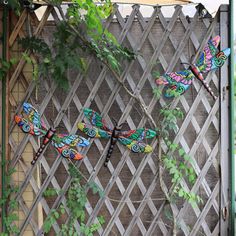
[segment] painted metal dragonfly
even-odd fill
[[[121,131],[123,124],[119,125],[114,119],[115,125],[112,129],[105,120],[95,111],[86,107],[84,110],[84,114],[91,124],[82,123],[82,122],[78,123],[78,128],[83,132],[92,138],[101,138],[110,139],[110,144],[104,165],[106,167],[113,151],[114,146],[117,142],[117,141],[129,148],[132,152],[137,153],[148,153],[152,151],[152,147],[140,141],[146,138],[153,138],[157,136],[157,132],[151,129],[141,128],[134,130],[125,131]]]
[[[166,73],[155,80],[158,85],[165,85],[164,90],[164,96],[168,98],[174,97],[176,93],[180,95],[184,93],[187,89],[188,90],[193,81],[194,78],[196,78],[200,81],[210,94],[215,101],[217,98],[203,76],[203,73],[206,73],[212,70],[216,70],[218,68],[222,66],[227,59],[230,54],[230,47],[218,52],[217,48],[219,44],[220,40],[220,36],[215,36],[213,39],[209,40],[207,44],[204,48],[200,55],[199,59],[198,59],[196,64],[182,63],[183,64],[188,64],[190,68],[177,72]]]
[[[76,135],[56,134],[56,129],[52,127],[48,129],[46,128],[44,123],[41,119],[41,115],[39,113],[32,105],[28,103],[23,103],[23,110],[27,115],[29,120],[25,119],[22,115],[15,115],[15,121],[20,128],[21,128],[23,132],[38,136],[44,137],[43,138],[42,142],[38,150],[31,163],[33,166],[47,145],[51,143],[64,158],[69,158],[75,160],[79,160],[83,158],[83,157],[78,151],[74,149],[77,146],[84,147],[89,145],[89,141],[81,136]]]

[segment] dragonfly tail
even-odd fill
[[[31,165],[34,165],[40,156],[42,152],[46,145],[42,144],[40,148],[39,149],[31,162]]]
[[[111,156],[111,155],[108,151],[108,153],[105,160],[104,165],[104,167],[107,167],[109,161]]]
[[[115,145],[111,143],[111,144],[108,150],[106,158],[104,164],[105,167],[107,167],[107,166],[112,154],[114,146]]]
[[[209,85],[205,80],[199,80],[201,81],[203,85],[213,98],[215,100],[217,100],[217,98],[212,90]]]

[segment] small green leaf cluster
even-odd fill
[[[180,97],[180,96],[183,92],[183,91],[179,89],[180,90],[174,90],[170,88],[167,88],[166,91],[166,93],[170,95],[172,97]],[[173,82],[172,86],[173,86],[176,84]],[[176,86],[178,86],[177,83]]]
[[[16,195],[19,190],[18,186],[14,186],[12,183],[11,177],[14,172],[15,174],[16,170],[13,168],[9,168],[11,169],[8,169],[6,177],[6,189],[3,193],[2,199],[1,197],[0,200],[0,205],[2,209],[2,211],[6,211],[6,215],[4,215],[3,222],[6,228],[6,232],[4,232],[0,233],[0,236],[8,235],[11,234],[15,234],[19,233],[19,228],[13,223],[19,220],[18,216],[14,211],[18,209],[18,202],[16,201],[14,196]]]
[[[22,53],[22,56],[27,63],[31,65],[32,65],[33,68],[32,73],[32,77],[34,81],[38,81],[37,80],[39,76],[39,67],[36,61],[34,61],[36,60],[32,58],[26,53]]]
[[[54,209],[52,209],[50,213],[47,217],[43,225],[44,232],[47,233],[49,232],[51,228],[54,224],[56,221],[56,220],[60,218],[60,214],[64,214],[65,213],[65,209],[63,205],[60,205],[59,209],[58,210]]]
[[[168,137],[171,130],[175,130],[173,131],[176,132],[178,131],[177,120],[179,119],[183,119],[184,115],[180,108],[168,109],[164,108],[162,109],[161,109],[160,113],[163,117],[162,121],[161,122],[161,128],[162,136],[164,137]]]
[[[1,59],[0,60],[0,66],[1,64],[0,73],[0,80],[6,77],[7,74],[11,67],[16,63],[16,59],[13,58],[8,61]]]
[[[154,96],[158,99],[160,99],[162,92],[160,88],[158,87],[156,88],[154,88],[153,91]]]
[[[166,155],[163,155],[163,162],[165,167],[168,171],[172,178],[171,181],[174,185],[174,192],[178,197],[183,198],[188,201],[188,202],[194,206],[198,203],[202,202],[202,199],[197,195],[188,191],[186,188],[181,186],[181,180],[183,179],[187,179],[189,183],[193,185],[195,183],[196,179],[196,175],[193,168],[190,166],[192,162],[192,161],[191,157],[187,154],[185,153],[184,149],[180,148],[178,144],[173,143],[169,141],[166,142],[166,143],[168,147],[168,151]]]
[[[154,78],[155,79],[160,77],[160,72],[158,71],[154,71],[152,74]],[[158,64],[159,64],[159,63],[158,62]]]
[[[102,20],[107,18],[111,13],[113,8],[110,0],[103,1],[103,2],[99,4],[99,0],[96,5],[95,2],[91,0],[72,0],[72,4],[70,5],[68,10],[67,13],[69,21],[69,23],[73,25],[74,26],[78,26],[78,23],[83,23],[87,26],[85,28],[86,32],[90,37],[97,38],[103,34],[103,29]]]
[[[53,209],[48,216],[45,221],[43,227],[45,233],[48,233],[51,229],[53,225],[65,212],[65,206],[68,210],[69,214],[67,222],[61,225],[61,229],[58,235],[66,235],[64,236],[70,235],[74,236],[82,234],[88,236],[92,236],[94,232],[100,229],[102,225],[105,222],[102,216],[98,217],[98,223],[94,223],[88,226],[86,224],[86,213],[85,206],[87,202],[87,192],[90,188],[94,194],[98,193],[101,198],[103,195],[103,193],[99,187],[92,181],[86,182],[85,184],[81,184],[83,178],[81,174],[78,170],[74,165],[70,164],[69,167],[69,173],[72,179],[70,186],[67,192],[66,202],[66,206],[60,205],[59,209]],[[48,189],[44,192],[44,196],[55,196],[63,192],[53,189]],[[74,226],[76,221],[78,221],[80,225],[80,234],[78,234]]]
[[[102,61],[104,61],[108,63],[115,71],[120,72],[120,69],[121,65],[119,61],[120,61],[125,58],[126,59],[130,61],[134,59],[135,58],[135,54],[127,49],[126,47],[123,47],[118,44],[115,39],[114,36],[107,31],[105,31],[106,33],[100,38],[95,40],[91,38],[91,44],[92,50],[96,52],[96,56]]]
[[[192,186],[196,180],[196,175],[193,168],[191,167],[192,161],[191,157],[187,154],[184,149],[177,144],[170,140],[170,131],[178,132],[178,128],[177,123],[178,119],[183,119],[184,115],[182,111],[178,108],[171,109],[167,108],[163,108],[160,113],[163,117],[161,124],[161,131],[163,139],[167,147],[167,151],[162,157],[163,164],[166,169],[171,177],[171,182],[173,183],[174,189],[172,197],[177,197],[182,198],[188,201],[192,206],[196,206],[197,203],[201,203],[202,200],[197,194],[189,192],[186,188],[181,185],[181,180],[186,179]]]

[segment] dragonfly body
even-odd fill
[[[23,132],[31,134],[31,135],[43,137],[42,142],[31,163],[33,166],[37,160],[40,156],[48,144],[51,143],[63,157],[72,159],[79,160],[83,158],[83,156],[73,148],[76,146],[84,147],[89,145],[89,141],[86,139],[77,135],[73,135],[57,134],[56,129],[51,127],[48,130],[45,126],[41,121],[41,117],[37,110],[29,103],[24,103],[23,107],[23,111],[28,115],[29,120],[25,119],[22,115],[15,115],[15,121],[20,128],[21,128]]]
[[[43,138],[42,143],[36,154],[31,163],[33,166],[37,160],[40,156],[42,152],[43,152],[45,148],[52,140],[52,139],[56,132],[56,129],[50,127],[47,132],[45,136]]]
[[[114,147],[116,144],[119,138],[121,130],[122,127],[120,126],[115,126],[112,132],[112,134],[110,140],[110,144],[107,154],[106,159],[104,165],[105,166],[107,166],[108,163],[112,154]]]
[[[191,64],[189,68],[196,78],[200,81],[210,94],[213,98],[215,101],[217,98],[212,90],[208,84],[205,80],[202,73],[201,72],[199,68],[200,67],[195,66],[197,65]]]
[[[164,93],[165,97],[169,98],[174,97],[176,93],[180,95],[190,88],[194,78],[197,78],[204,86],[213,98],[216,100],[217,98],[203,76],[203,74],[216,69],[222,66],[227,59],[230,54],[230,50],[231,49],[227,48],[217,53],[217,48],[219,44],[220,40],[220,36],[216,36],[211,40],[209,40],[207,44],[204,48],[199,57],[196,64],[183,63],[191,66],[187,69],[175,72],[166,73],[155,80],[158,85],[164,85]]]
[[[118,142],[124,145],[128,148],[133,152],[138,153],[148,153],[152,151],[152,147],[140,141],[146,138],[153,138],[157,135],[156,131],[149,129],[141,128],[136,130],[122,131],[121,130],[122,125],[117,125],[112,129],[107,125],[108,123],[96,112],[88,108],[84,108],[84,114],[91,124],[84,123],[80,122],[77,127],[83,132],[92,138],[101,138],[110,139],[109,149],[106,156],[106,160],[104,164],[106,167],[114,148],[117,142]]]
[[[204,80],[203,74],[202,74],[197,66],[193,64],[191,64],[189,68],[197,79],[202,80],[200,81]]]

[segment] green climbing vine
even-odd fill
[[[86,224],[86,211],[85,206],[87,202],[87,192],[90,188],[93,194],[99,194],[100,197],[103,197],[103,193],[99,187],[92,181],[88,181],[83,185],[82,182],[83,177],[77,168],[73,164],[69,164],[69,173],[72,179],[71,183],[67,192],[60,191],[50,188],[45,191],[44,194],[45,197],[58,196],[56,195],[65,194],[66,196],[66,202],[65,206],[61,204],[58,209],[52,209],[50,213],[47,217],[43,225],[44,233],[48,233],[57,220],[61,218],[66,212],[66,207],[69,212],[68,220],[60,226],[60,232],[57,234],[63,236],[74,235],[72,236],[81,235],[92,236],[95,232],[99,230],[105,222],[103,216],[97,217],[98,221],[97,223],[94,223],[88,226]],[[80,225],[80,230],[79,235],[76,229],[74,224],[78,221]]]
[[[192,166],[193,164],[193,159],[185,151],[180,145],[172,141],[173,138],[178,131],[178,126],[177,124],[179,119],[183,119],[184,115],[182,111],[178,108],[171,108],[170,104],[160,110],[160,116],[158,120],[161,120],[159,129],[161,138],[159,140],[159,149],[158,153],[159,159],[159,173],[160,185],[162,190],[165,195],[166,199],[166,203],[170,205],[169,209],[164,208],[164,212],[168,219],[173,221],[173,228],[172,235],[175,236],[177,235],[177,228],[180,227],[176,220],[176,216],[173,210],[172,211],[171,203],[175,202],[178,199],[183,199],[188,202],[195,208],[198,204],[203,202],[202,198],[197,194],[192,192],[183,184],[183,180],[189,184],[193,186],[196,180],[196,175]],[[165,170],[171,178],[171,184],[170,188],[166,190],[164,186],[164,182],[163,178],[164,172]],[[154,95],[159,96],[160,91],[154,90]],[[162,151],[162,144],[166,147],[166,152]]]
[[[196,194],[191,192],[181,185],[181,181],[184,179],[188,181],[192,186],[196,180],[196,175],[192,167],[193,161],[191,157],[187,154],[184,149],[177,144],[172,141],[170,137],[171,137],[171,132],[177,133],[178,129],[177,123],[178,119],[183,119],[184,115],[182,111],[178,108],[171,109],[167,107],[168,108],[161,109],[160,113],[163,117],[161,123],[161,131],[164,142],[167,147],[167,151],[161,156],[162,162],[165,168],[168,172],[171,177],[171,181],[173,185],[172,193],[170,195],[171,198],[175,197],[179,197],[184,199],[188,201],[194,207],[197,203],[201,203],[202,199]]]
[[[15,223],[19,218],[18,219],[18,214],[14,211],[18,209],[18,203],[15,199],[14,197],[17,193],[19,190],[18,186],[13,185],[12,176],[16,171],[14,168],[8,168],[7,174],[6,177],[6,189],[3,193],[2,198],[0,198],[0,204],[2,211],[5,211],[3,221],[6,228],[6,232],[2,232],[1,231],[0,236],[7,236],[10,234],[15,234],[19,233],[19,229]],[[6,208],[8,209],[4,209],[4,206],[8,207]]]

